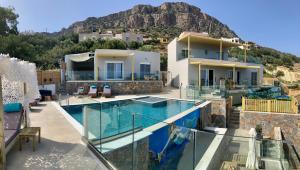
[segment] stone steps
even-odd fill
[[[239,128],[240,120],[240,110],[239,110],[236,108],[234,108],[230,116],[229,121],[229,125],[228,123],[229,128]]]

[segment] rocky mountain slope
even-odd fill
[[[82,32],[89,32],[101,29],[139,29],[146,30],[158,28],[157,31],[163,31],[168,29],[169,34],[176,34],[173,36],[178,36],[179,33],[183,31],[209,32],[211,36],[218,37],[237,37],[234,31],[230,30],[228,26],[222,23],[215,18],[201,11],[201,9],[183,2],[172,3],[168,2],[156,7],[149,5],[139,5],[135,6],[131,9],[106,16],[97,18],[95,17],[90,17],[83,21],[73,23],[70,27],[61,30],[58,34],[63,34],[75,32],[75,33]]]

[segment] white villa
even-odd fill
[[[103,49],[97,49],[94,53],[90,53],[72,54],[65,56],[66,70],[67,80],[83,80],[106,81],[135,80],[142,80],[154,78],[158,79],[158,77],[151,77],[159,74],[160,70],[160,54],[155,52],[147,52],[132,50],[125,50]]]
[[[245,50],[244,62],[238,62],[229,57],[228,52],[229,48],[241,46],[241,44],[210,37],[206,34],[191,32],[183,32],[180,36],[169,43],[168,48],[168,70],[171,74],[171,84],[176,87],[182,86],[185,87],[190,85],[199,86],[197,87],[207,86],[211,87],[225,84],[226,80],[231,80],[234,86],[239,85],[256,86],[261,85],[263,76],[263,66],[260,64],[247,63],[246,51]]]
[[[71,94],[77,91],[78,87],[94,85],[100,88],[104,85],[110,85],[112,89],[112,94],[124,94],[153,93],[157,93],[161,91],[163,86],[160,73],[160,54],[155,52],[148,52],[133,50],[98,49],[94,52],[66,55],[64,65],[66,66],[62,70],[62,74],[64,78],[63,82],[66,82],[66,88],[68,93]]]

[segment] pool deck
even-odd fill
[[[32,146],[31,142],[23,144],[23,151],[18,151],[18,142],[7,155],[7,160],[6,169],[9,170],[28,169],[32,170],[49,169],[70,169],[79,170],[83,169],[88,170],[102,169],[105,170],[106,168],[88,149],[81,141],[81,137],[77,130],[66,120],[62,114],[58,112],[51,102],[43,102],[38,106],[33,108],[33,112],[30,113],[31,126],[37,126],[41,127],[41,143],[36,145],[36,151],[32,152]]]
[[[41,127],[41,143],[37,144],[35,153],[32,150],[32,144],[31,142],[23,144],[23,151],[18,151],[18,143],[11,149],[7,155],[6,166],[6,170],[29,169],[27,170],[54,169],[64,169],[68,170],[70,169],[79,170],[83,169],[88,170],[92,170],[99,169],[103,170],[107,169],[89,150],[81,141],[81,136],[78,131],[71,124],[57,109],[51,102],[41,102],[38,106],[34,107],[31,113],[29,114],[31,122],[31,126],[37,126]],[[103,102],[130,98],[135,97],[144,96],[146,95],[122,95],[111,98],[96,98],[92,100],[88,97],[79,98],[75,97],[70,97],[70,104],[77,104],[90,102],[95,100]],[[179,89],[170,89],[166,88],[164,91],[158,94],[152,94],[158,96],[174,98],[179,98]]]

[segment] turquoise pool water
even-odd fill
[[[73,118],[83,125],[83,121],[86,120],[86,123],[90,137],[88,138],[95,139],[106,138],[127,132],[134,129],[142,129],[163,121],[173,116],[189,109],[193,107],[194,102],[153,97],[147,97],[143,98],[133,99],[93,104],[73,105],[63,107]],[[87,114],[84,120],[83,110],[84,106]]]

